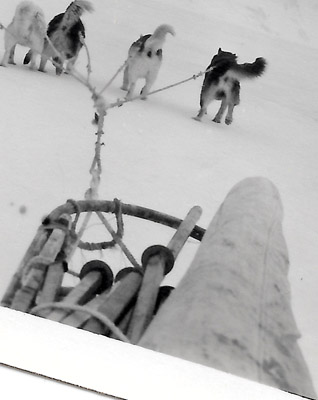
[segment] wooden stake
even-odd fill
[[[193,206],[190,210],[183,221],[182,221],[180,225],[177,229],[174,235],[167,246],[171,250],[174,257],[176,259],[181,250],[193,231],[198,221],[202,214],[202,208],[198,206]]]
[[[121,280],[118,286],[116,286],[109,297],[98,309],[98,311],[108,317],[111,321],[116,322],[117,320],[122,314],[129,305],[131,301],[135,298],[140,287],[142,279],[142,273],[139,269],[135,269],[131,272]],[[98,320],[91,318],[83,327],[83,329],[100,334],[104,334],[106,331],[105,327],[100,324]]]
[[[105,263],[99,260],[92,260],[85,264],[82,269],[80,275],[81,281],[63,300],[64,303],[82,305],[93,298],[92,297],[111,287],[113,282],[113,275],[109,266]],[[56,321],[62,321],[71,312],[61,309],[57,309],[50,312],[47,316],[48,319]]]
[[[139,340],[152,319],[154,313],[160,285],[165,275],[170,272],[173,266],[175,258],[179,253],[192,231],[202,212],[201,208],[197,206],[192,208],[182,222],[169,243],[167,247],[161,246],[152,246],[145,251],[142,257],[142,261],[145,271],[140,291],[138,295],[137,302],[135,307],[127,334],[132,343],[136,344]]]
[[[91,318],[90,314],[79,311],[76,311],[72,312],[59,322],[78,328],[82,326],[85,323]],[[92,310],[98,310],[98,309],[109,297],[116,284],[117,283],[115,283],[112,288],[109,288],[85,304],[85,307]]]
[[[106,302],[112,293],[119,284],[121,279],[133,270],[135,269],[131,267],[127,267],[119,271],[115,277],[113,286],[91,300],[85,305],[88,309],[97,310],[105,302]],[[69,315],[64,318],[61,322],[63,323],[77,328],[81,326],[91,318],[90,314],[78,311],[74,311]]]
[[[174,258],[171,251],[166,247],[158,245],[149,247],[143,254],[142,261],[145,270],[140,291],[139,291],[136,305],[134,309],[127,335],[132,344],[136,344],[143,332],[151,320],[155,306],[160,284],[166,274],[170,272],[174,263]]]

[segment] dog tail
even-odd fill
[[[263,74],[266,68],[267,63],[265,59],[261,57],[259,57],[252,63],[237,64],[233,64],[229,70],[228,73],[229,74],[236,79],[240,80],[246,78],[244,79],[249,79],[259,77]]]
[[[23,1],[16,7],[15,14],[15,18],[22,19],[22,20],[26,19],[31,22],[33,27],[40,35],[44,37],[46,33],[46,29],[47,25],[46,23],[44,14],[40,7],[39,7],[30,1]]]
[[[89,12],[93,12],[94,10],[93,6],[91,2],[86,0],[75,0],[68,6],[64,14],[63,18],[61,22],[61,26],[66,28],[71,28],[75,23],[79,21],[80,18],[85,11]]]
[[[144,45],[144,49],[147,54],[160,54],[161,58],[162,56],[162,47],[166,37],[167,33],[169,33],[174,36],[175,34],[174,28],[172,26],[165,24],[164,24],[157,27],[152,35],[146,40]]]
[[[173,36],[175,36],[175,32],[174,28],[170,25],[166,24],[163,24],[157,27],[152,35],[152,38],[158,40],[162,40],[162,42],[165,38],[167,33],[169,33]]]
[[[15,12],[15,17],[32,16],[35,12],[39,10],[39,9],[35,4],[30,1],[21,1],[17,6]]]

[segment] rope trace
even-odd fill
[[[102,93],[111,83],[126,65],[127,61],[117,70],[115,74],[98,94],[95,89],[90,82],[91,66],[89,48],[85,45],[88,60],[87,69],[87,77],[86,79],[74,69],[73,65],[69,72],[74,77],[88,88],[92,94],[92,98],[98,115],[97,122],[97,140],[95,144],[95,152],[91,166],[89,171],[92,176],[89,189],[85,192],[85,199],[90,200],[98,200],[98,188],[100,183],[102,170],[101,157],[101,148],[104,144],[102,141],[103,130],[106,113],[107,105]],[[85,217],[83,224],[77,235],[75,250],[78,245],[81,248],[85,247],[85,250],[100,250],[111,246],[117,244],[134,267],[140,269],[141,267],[137,261],[122,240],[123,230],[122,216],[117,215],[118,228],[117,233],[115,232],[110,224],[101,212],[95,212],[112,237],[114,241],[86,245],[80,240],[88,224],[92,214],[92,212],[88,212]],[[48,37],[47,38],[58,56],[60,54]],[[84,38],[82,36],[81,39],[82,43],[85,43]],[[68,260],[73,253],[68,256]]]
[[[127,65],[128,59],[120,66],[113,76],[104,86],[99,92],[91,83],[91,76],[92,70],[90,53],[85,41],[84,37],[80,35],[80,40],[85,50],[87,57],[87,76],[82,75],[73,65],[65,68],[63,63],[56,62],[52,57],[50,60],[54,66],[61,68],[63,72],[67,72],[75,79],[85,86],[89,90],[96,109],[95,120],[97,127],[94,157],[89,171],[91,175],[91,179],[89,188],[85,194],[85,199],[90,200],[98,200],[98,189],[100,184],[102,171],[101,154],[101,149],[104,144],[102,141],[103,130],[105,118],[108,109],[120,106],[128,102],[131,102],[141,98],[141,95],[128,99],[119,99],[114,103],[108,104],[102,95],[107,89],[119,74]],[[123,250],[134,266],[139,267],[139,265],[122,242],[122,233],[118,227],[117,234],[112,228],[101,213],[96,213],[113,238],[112,242],[116,242]],[[210,70],[211,68],[195,74],[190,77],[183,80],[152,91],[147,95],[152,95],[185,83],[198,78]],[[89,222],[92,213],[90,210],[86,215],[82,226],[76,235],[76,241],[77,245],[81,245],[81,238]],[[54,45],[47,34],[45,38],[52,48],[56,56],[64,61],[64,58]],[[7,29],[0,21],[0,29]],[[79,212],[76,216],[76,223],[79,217]],[[97,248],[104,248],[98,244]],[[105,245],[106,241],[101,243]],[[73,252],[67,258],[69,259]],[[72,232],[75,233],[75,228]],[[92,251],[94,246],[91,246]]]
[[[88,71],[88,75],[86,79],[72,66],[71,68],[67,70],[62,66],[58,63],[51,59],[52,64],[55,66],[62,67],[64,72],[68,72],[77,80],[83,84],[91,91],[94,102],[98,100],[102,94],[110,85],[124,68],[126,67],[128,61],[128,57],[125,61],[118,69],[113,76],[104,86],[98,93],[95,88],[90,84],[90,75],[92,71],[91,66],[90,55],[84,38],[81,34],[80,39],[85,49],[88,59],[87,69]],[[210,67],[205,70],[192,75],[192,76],[182,80],[152,91],[146,95],[149,96],[172,88],[183,84],[196,79],[211,71],[215,67]],[[128,99],[117,99],[117,101],[105,106],[105,110],[121,106],[126,103],[135,101],[141,98],[141,94]],[[57,56],[61,56],[60,52],[56,49],[49,37],[46,34],[46,39],[50,44],[55,52]],[[7,30],[7,29],[0,21],[0,29],[4,29]],[[96,122],[98,122],[98,118],[96,118]]]
[[[130,343],[129,339],[124,335],[121,331],[108,317],[96,310],[91,309],[86,306],[82,306],[68,303],[64,302],[58,303],[53,302],[51,303],[46,303],[35,307],[31,310],[31,314],[36,315],[45,309],[52,308],[70,311],[77,311],[87,313],[93,317],[97,319],[107,327],[117,338],[126,343]]]
[[[168,90],[172,88],[183,84],[188,82],[192,80],[194,80],[211,71],[214,67],[210,67],[204,71],[201,71],[195,74],[190,77],[174,83],[168,85],[158,89],[152,91],[147,94],[147,96],[149,96],[158,93],[162,91]],[[129,99],[125,98],[126,99],[117,99],[117,101],[108,105],[107,109],[109,109],[117,107],[121,107],[123,104],[137,100],[142,98],[142,95],[140,94]]]
[[[113,76],[104,86],[99,93],[101,95],[111,84],[119,74],[126,66],[128,62],[128,59],[126,59],[124,63],[120,66]]]

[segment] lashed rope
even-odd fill
[[[116,242],[114,238],[113,239],[109,241],[95,242],[86,242],[80,241],[77,246],[83,250],[93,251],[96,250],[104,250],[108,248],[114,247],[116,244]],[[117,238],[122,239],[124,230],[124,226],[123,219],[121,203],[118,199],[114,199],[116,206],[115,214],[116,218],[117,230],[114,234]]]
[[[37,315],[41,311],[45,309],[52,308],[65,310],[70,311],[75,311],[87,313],[93,317],[97,319],[109,329],[117,338],[126,343],[130,343],[129,339],[124,335],[121,331],[108,317],[101,313],[96,310],[91,309],[87,307],[73,304],[66,303],[60,302],[62,303],[51,302],[53,303],[46,303],[35,307],[31,310],[31,314]]]

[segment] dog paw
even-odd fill
[[[201,122],[201,118],[198,116],[194,116],[196,117],[192,117],[193,120]]]
[[[216,123],[221,123],[220,119],[216,118],[215,117],[212,121]]]
[[[226,125],[230,125],[231,124],[233,120],[231,119],[225,119],[225,123]]]

